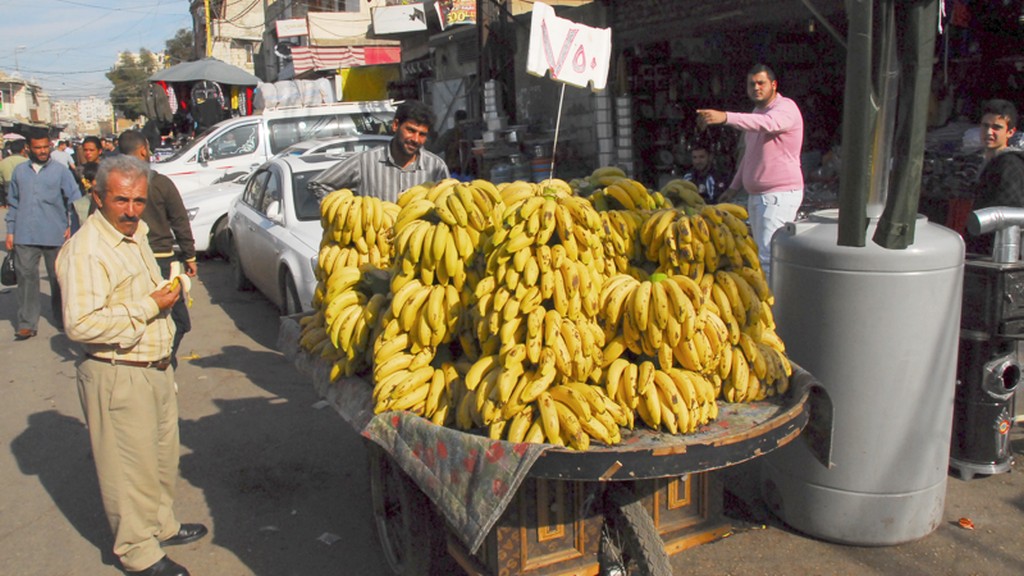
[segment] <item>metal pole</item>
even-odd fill
[[[204,0],[205,12],[206,38],[206,57],[210,57],[212,54],[212,26],[211,19],[210,0]]]
[[[878,105],[875,99],[872,70],[873,38],[873,0],[847,0],[846,5],[849,23],[844,102],[842,148],[842,162],[840,178],[838,240],[839,246],[864,247],[867,223],[866,210],[866,200],[871,183],[872,147]]]
[[[555,133],[552,148],[551,161],[549,179],[554,179],[554,174],[556,153],[561,120],[562,116],[562,111],[566,84],[561,82],[561,88],[558,109],[556,119]]]

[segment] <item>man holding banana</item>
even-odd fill
[[[163,554],[162,547],[193,542],[208,533],[202,524],[182,524],[175,518],[173,507],[179,459],[178,403],[170,357],[175,328],[168,312],[182,295],[182,290],[163,279],[147,239],[148,226],[139,218],[147,202],[149,167],[144,162],[124,154],[103,160],[92,195],[98,208],[64,246],[57,259],[57,273],[63,294],[66,336],[82,345],[85,355],[77,364],[78,391],[89,432],[103,504],[114,535],[114,549],[127,573],[148,576],[188,576],[189,572]]]

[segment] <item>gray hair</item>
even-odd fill
[[[146,163],[135,157],[122,154],[104,159],[99,165],[99,169],[96,176],[95,190],[99,197],[104,198],[107,191],[109,175],[115,171],[133,182],[140,177],[144,179],[148,188],[150,169]]]

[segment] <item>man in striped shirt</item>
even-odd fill
[[[392,127],[394,135],[388,146],[365,151],[342,160],[309,182],[310,189],[321,198],[338,189],[347,188],[360,195],[372,196],[395,203],[402,192],[413,186],[429,182],[436,182],[449,177],[449,169],[443,159],[423,148],[434,120],[433,111],[423,102],[408,100],[398,105]]]
[[[174,517],[173,507],[179,460],[178,398],[169,357],[175,330],[169,311],[182,294],[163,280],[147,238],[148,226],[139,218],[147,202],[149,166],[136,158],[120,155],[102,161],[92,196],[98,208],[64,246],[57,259],[57,273],[63,293],[66,336],[82,345],[85,355],[77,365],[78,390],[88,428],[103,502],[114,537],[114,549],[127,573],[149,576],[188,576],[189,572],[163,554],[162,546],[184,544],[202,538],[208,531],[202,524],[182,524]]]

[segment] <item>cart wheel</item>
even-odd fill
[[[379,446],[368,442],[370,489],[377,533],[388,564],[396,576],[420,576],[440,573],[435,568],[445,553],[443,524],[437,517],[428,499]]]
[[[653,520],[641,501],[631,489],[619,483],[613,483],[608,486],[605,496],[605,525],[603,529],[600,559],[602,575],[672,576],[672,570],[663,541],[658,532]]]

